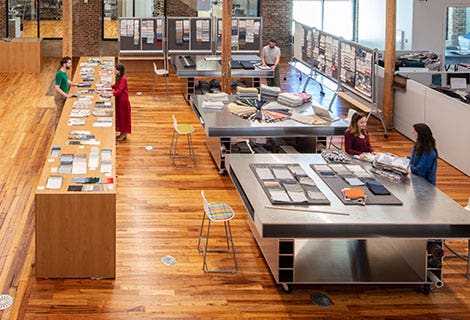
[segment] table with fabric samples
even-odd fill
[[[428,292],[431,285],[442,286],[442,266],[434,264],[431,247],[442,247],[444,239],[456,238],[467,239],[470,234],[470,218],[466,210],[424,179],[414,175],[400,181],[393,181],[385,177],[374,174],[370,163],[352,159],[349,164],[337,164],[327,163],[320,154],[231,154],[229,173],[249,213],[247,220],[276,282],[282,285],[285,290],[291,290],[293,284],[317,283],[346,284],[357,283],[394,284],[423,284],[423,291]],[[373,195],[375,200],[356,203],[350,202],[337,189],[348,188],[348,181],[352,183],[349,187],[363,189],[369,198],[377,185],[378,195]],[[357,181],[373,182],[371,189]],[[335,179],[333,184],[327,179]]]
[[[342,120],[332,121],[334,122],[323,121],[318,124],[304,124],[289,118],[283,121],[275,122],[266,122],[252,121],[238,117],[230,112],[227,107],[220,110],[207,109],[202,106],[205,99],[204,95],[196,95],[191,97],[190,103],[200,122],[206,134],[206,142],[210,152],[220,171],[223,172],[229,167],[224,163],[230,152],[230,147],[231,141],[237,138],[258,137],[306,137],[310,138],[320,136],[342,136],[348,127],[346,123]],[[295,108],[291,108],[295,113],[306,117],[315,115],[314,109],[315,103],[311,102]],[[232,101],[236,100],[236,96],[232,95],[228,98]]]

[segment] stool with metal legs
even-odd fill
[[[196,165],[195,155],[192,140],[192,134],[194,131],[194,127],[189,124],[178,124],[176,119],[174,115],[172,115],[173,121],[173,125],[174,129],[170,149],[170,156],[172,159],[174,167],[195,167]],[[188,155],[178,155],[177,153],[178,139],[179,135],[186,135],[187,139],[188,147],[188,151],[189,151]],[[191,159],[192,164],[188,165],[177,165],[175,161],[178,158],[182,158]]]
[[[153,63],[154,70],[154,74],[153,93],[153,100],[155,100],[156,89],[157,81],[157,77],[159,76],[163,76],[165,83],[166,93],[168,97],[169,93],[168,88],[167,78],[169,74],[169,71],[164,69],[158,69],[156,63]]]
[[[202,189],[201,193],[203,200],[204,210],[198,242],[198,251],[203,253],[203,271],[207,273],[236,273],[237,271],[236,252],[232,237],[232,234],[230,225],[230,221],[234,218],[235,214],[232,208],[227,204],[223,202],[208,202],[205,197],[204,191]],[[234,269],[221,269],[215,270],[213,269],[209,270],[207,266],[207,252],[228,252],[232,251]],[[210,232],[211,222],[224,222],[226,245],[226,249],[217,250],[217,249],[208,250],[208,245]],[[208,220],[205,244],[203,244],[203,232],[206,215]]]

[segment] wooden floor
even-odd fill
[[[468,319],[470,312],[470,281],[465,279],[465,262],[454,258],[444,260],[444,287],[427,296],[423,295],[418,287],[410,285],[386,285],[296,286],[292,294],[286,294],[274,282],[246,222],[246,211],[229,177],[219,175],[204,143],[204,135],[195,115],[179,93],[179,83],[173,73],[170,79],[170,97],[165,96],[163,83],[158,83],[156,101],[152,100],[152,75],[128,75],[132,108],[133,132],[117,148],[117,278],[113,280],[43,280],[34,278],[34,191],[37,178],[48,152],[56,115],[53,97],[45,95],[54,76],[58,61],[50,60],[45,62],[42,74],[0,75],[0,140],[1,144],[0,185],[0,294],[6,293],[16,297],[14,306],[0,314],[1,319],[153,319],[269,318],[276,319],[300,318],[311,319]],[[202,272],[202,256],[195,250],[202,211],[200,189],[205,189],[208,200],[221,200],[230,203],[236,211],[236,217],[232,224],[239,266],[238,274],[208,275]],[[197,165],[196,169],[177,169],[170,166],[169,145],[172,131],[171,117],[172,113],[182,122],[195,125],[194,142],[196,147]],[[470,192],[470,178],[443,162],[439,161],[437,186],[461,205],[466,205]],[[400,155],[409,155],[413,143],[394,131],[386,140],[377,120],[371,119],[369,124],[372,143],[377,151],[390,151]],[[310,294],[318,291],[325,293],[333,300],[334,306],[325,309],[310,303]],[[287,78],[283,85],[285,89],[296,90],[302,87],[295,73],[284,64],[282,72]],[[328,104],[331,92],[321,99],[316,85],[312,84],[307,89],[316,99]],[[176,258],[176,265],[164,266],[159,259],[167,254]],[[231,262],[225,258],[211,258],[210,265],[224,266]],[[335,106],[339,114],[345,115],[349,106],[340,100]],[[460,252],[466,253],[465,241],[453,241],[452,245]],[[145,146],[152,146],[154,150],[146,151]]]

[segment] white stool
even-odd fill
[[[153,99],[155,100],[156,87],[157,83],[157,77],[159,76],[163,76],[164,78],[166,90],[167,97],[169,94],[168,87],[167,78],[169,74],[169,71],[164,69],[158,69],[156,63],[153,63],[154,69],[154,74],[153,93]]]

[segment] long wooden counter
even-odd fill
[[[42,39],[38,38],[14,38],[10,41],[0,41],[0,50],[1,54],[0,65],[0,72],[13,73],[40,73],[42,65],[42,48],[41,50]]]
[[[52,142],[49,157],[44,165],[35,196],[36,220],[36,276],[40,278],[115,278],[116,232],[115,152],[115,124],[113,115],[111,127],[94,127],[93,123],[98,117],[93,116],[93,107],[100,98],[96,91],[93,95],[93,106],[88,109],[77,109],[90,111],[90,116],[77,119],[85,119],[85,125],[79,126],[69,126],[69,117],[76,99],[72,98],[68,99],[65,105],[54,136]],[[61,157],[65,155],[74,155],[74,162],[78,155],[86,156],[86,174],[60,173]],[[94,177],[106,180],[107,184],[96,184],[100,191],[67,191],[70,185],[81,185],[72,182],[72,178]],[[96,145],[68,144],[71,141],[90,141],[77,139],[78,134],[71,131],[89,131],[100,144]],[[103,162],[101,156],[103,150],[110,150],[112,167],[110,172],[102,173],[102,166]],[[59,189],[48,189],[47,182],[50,176],[62,176],[62,183]],[[102,68],[98,65],[93,66],[95,80],[90,88],[78,88],[81,89],[96,89],[96,84],[101,78],[100,72]],[[98,154],[98,162],[91,166],[90,153],[93,147]],[[80,71],[82,67],[78,66],[73,82],[82,82]],[[100,57],[101,61],[110,60],[114,61],[114,57]],[[87,62],[89,58],[80,58],[80,64]],[[61,147],[54,158],[52,150]],[[73,86],[71,93],[76,92],[77,88]],[[114,79],[114,73],[110,75]]]

